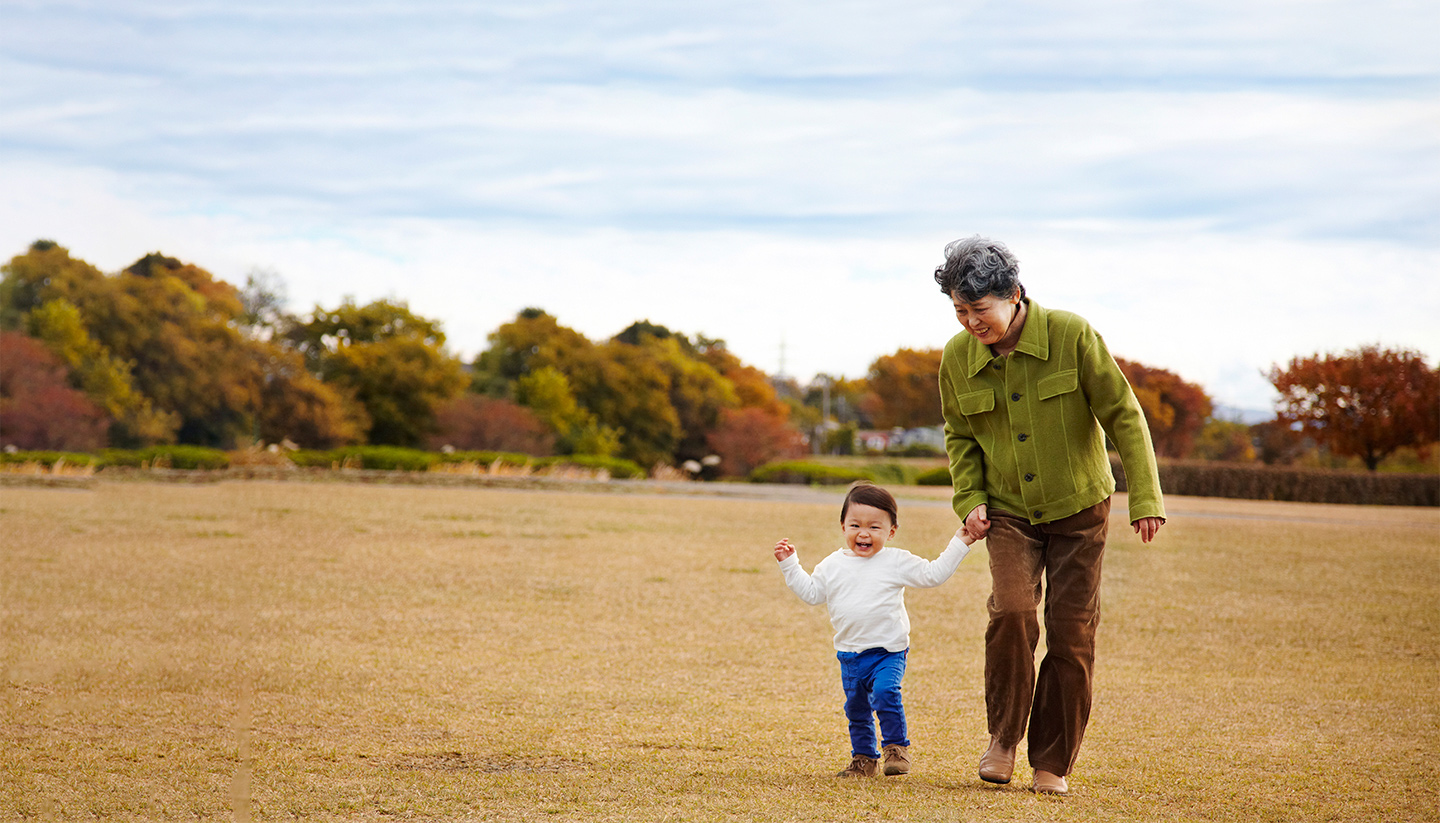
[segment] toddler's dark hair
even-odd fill
[[[892,522],[892,526],[898,526],[898,508],[896,500],[890,492],[868,481],[861,480],[853,483],[849,488],[843,504],[840,519],[843,526],[851,502],[880,509],[888,513]]]

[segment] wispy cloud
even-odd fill
[[[1435,268],[1440,229],[1440,65],[1432,43],[1440,12],[1435,3],[810,3],[736,2],[697,8],[661,2],[415,3],[61,2],[7,3],[0,25],[0,175],[36,184],[0,210],[0,240],[17,251],[41,233],[111,266],[158,247],[216,268],[267,264],[286,276],[296,297],[332,303],[342,292],[396,294],[435,307],[460,345],[473,351],[508,311],[539,303],[593,334],[609,334],[639,316],[730,339],[768,369],[784,335],[794,371],[861,371],[871,358],[901,345],[938,345],[951,330],[949,317],[886,319],[855,335],[832,319],[875,288],[904,315],[891,296],[928,301],[926,272],[944,241],[974,230],[1003,233],[1065,302],[1124,326],[1109,334],[1134,340],[1131,355],[1223,383],[1263,352],[1355,344],[1396,329],[1418,328],[1410,344],[1440,349],[1436,333],[1406,318],[1440,310],[1422,281]],[[1326,305],[1305,305],[1305,327],[1331,330],[1323,336],[1249,328],[1250,339],[1216,342],[1207,361],[1193,339],[1167,344],[1176,328],[1206,338],[1208,326],[1147,320],[1214,295],[1184,286],[1240,270],[1274,312],[1300,312],[1284,298],[1303,285],[1328,293],[1352,291],[1382,263],[1427,304],[1408,301],[1380,328]],[[472,303],[436,298],[460,282],[478,295]],[[1265,388],[1251,379],[1235,398],[1259,403]]]

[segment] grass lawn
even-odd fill
[[[849,760],[839,683],[824,609],[805,606],[785,589],[769,549],[780,536],[792,538],[807,569],[838,545],[838,490],[765,501],[672,494],[611,494],[265,482],[187,486],[104,482],[89,491],[2,488],[0,499],[0,820],[37,819],[817,820],[1006,821],[1302,820],[1416,821],[1440,817],[1440,511],[1170,498],[1171,520],[1156,544],[1143,548],[1124,524],[1124,499],[1117,499],[1106,570],[1094,716],[1068,798],[1036,797],[1024,761],[1011,788],[988,787],[974,776],[986,738],[981,680],[988,575],[982,543],[946,586],[908,594],[914,640],[905,687],[916,772],[909,777],[840,782],[830,776]],[[933,558],[956,526],[941,489],[904,489],[897,545]]]

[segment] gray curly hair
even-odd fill
[[[974,302],[990,294],[1006,300],[1018,293],[1023,301],[1025,290],[1019,279],[1019,262],[1004,244],[975,235],[948,243],[944,249],[946,261],[934,271],[935,280],[947,296],[957,296],[966,302]]]

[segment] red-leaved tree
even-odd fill
[[[104,412],[79,391],[70,387],[66,380],[66,369],[42,343],[23,334],[6,331],[0,333],[0,445],[30,450],[90,451],[104,446],[110,422]]]
[[[427,441],[433,449],[449,445],[457,449],[516,452],[538,456],[547,456],[553,453],[555,436],[532,411],[511,401],[466,393],[441,406],[436,415],[437,431]]]
[[[797,456],[804,452],[805,437],[782,418],[757,407],[722,410],[719,426],[707,434],[707,442],[713,452],[721,457],[720,469],[724,474],[732,476],[745,476],[757,467],[777,458]]]
[[[1213,411],[1212,401],[1200,386],[1186,381],[1168,370],[1146,366],[1137,362],[1116,358],[1116,362],[1130,383],[1143,410],[1158,455],[1180,459],[1189,456],[1196,437]]]
[[[1428,365],[1420,352],[1369,345],[1339,354],[1318,354],[1292,359],[1286,368],[1272,367],[1266,375],[1281,395],[1276,408],[1279,419],[1296,425],[1337,454],[1360,457],[1372,472],[1383,459],[1399,448],[1434,443],[1440,436],[1440,372]]]

